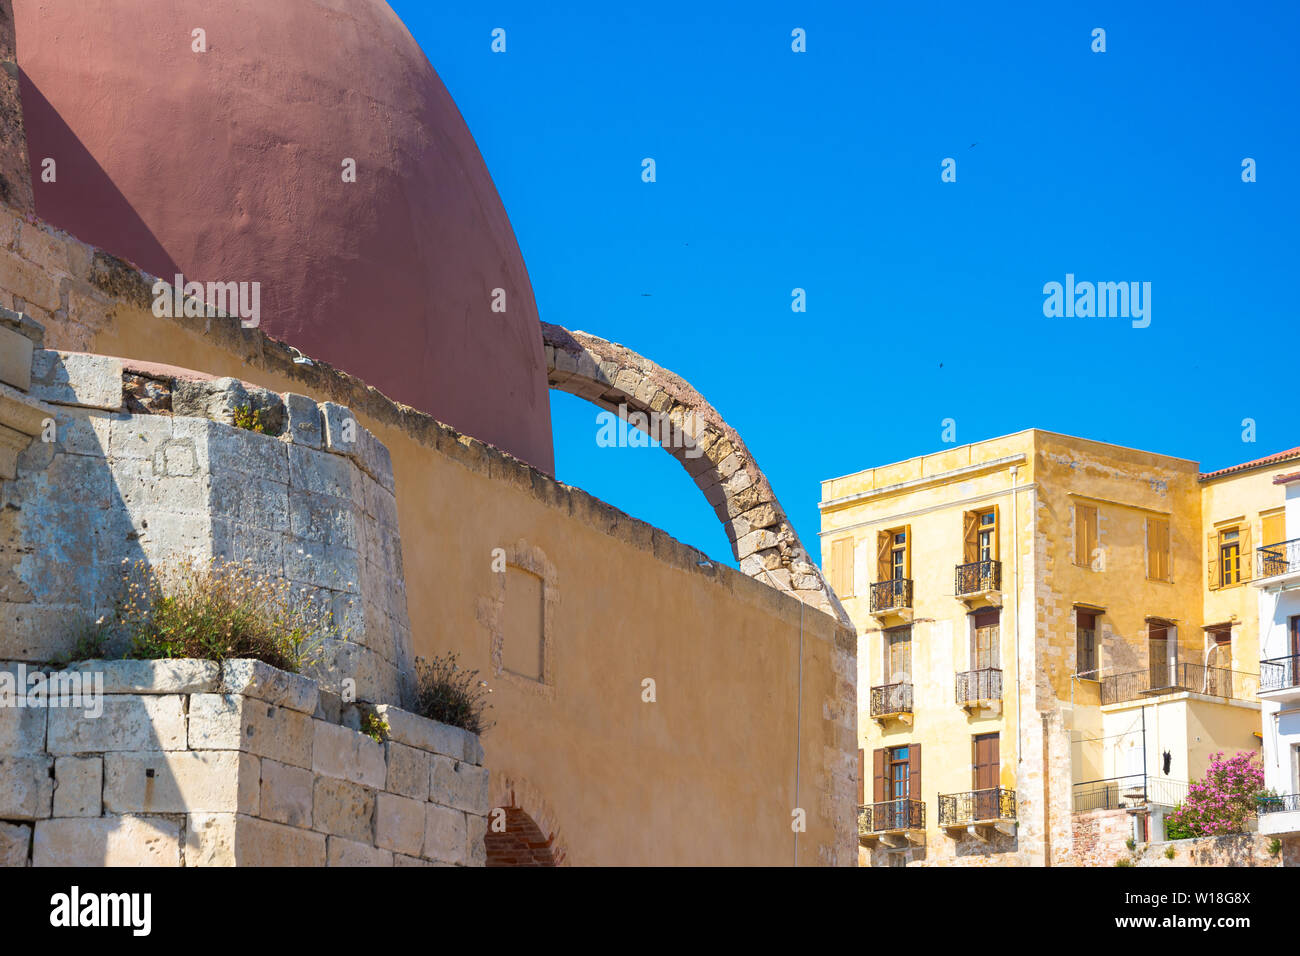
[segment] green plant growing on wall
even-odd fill
[[[476,734],[481,734],[493,725],[486,720],[486,712],[491,709],[486,697],[492,692],[485,681],[477,679],[479,671],[459,667],[455,653],[426,660],[416,659],[416,712],[427,718],[462,728]]]
[[[390,725],[376,713],[368,711],[361,716],[361,732],[370,737],[378,743],[382,743],[387,739],[390,732]]]
[[[1125,840],[1125,844],[1130,851],[1134,851],[1136,847],[1136,840],[1132,837],[1130,837]]]
[[[1114,866],[1117,867],[1131,867],[1136,866],[1131,858],[1120,858],[1115,861]]]
[[[1172,846],[1167,846],[1164,852],[1165,857],[1170,860],[1174,859],[1176,855],[1175,850]]]
[[[129,642],[128,657],[140,659],[195,658],[219,661],[238,658],[254,658],[282,670],[297,672],[318,660],[325,637],[347,640],[334,623],[333,614],[312,600],[312,593],[285,580],[264,575],[249,561],[236,562],[217,559],[204,563],[187,559],[158,571],[141,561],[124,567],[121,592],[112,618],[100,620],[101,648],[113,635]]]
[[[253,408],[247,404],[236,407],[233,414],[234,425],[239,428],[265,434],[265,423],[262,416],[262,410]]]
[[[104,659],[109,652],[109,645],[113,635],[112,626],[105,617],[100,617],[97,621],[84,625],[74,633],[73,647],[69,652],[56,658],[53,663],[62,666],[88,660]]]
[[[1268,846],[1268,853],[1272,856],[1276,857],[1281,852],[1282,846],[1281,840],[1275,837],[1270,842]]]

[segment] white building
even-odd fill
[[[1262,729],[1266,787],[1281,797],[1266,798],[1260,809],[1259,831],[1264,834],[1300,833],[1300,472],[1276,476],[1274,483],[1286,486],[1286,541],[1264,543],[1258,550],[1255,586],[1260,589],[1259,599],[1261,664],[1259,697],[1262,705]]]

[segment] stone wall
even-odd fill
[[[192,373],[140,365],[108,357],[35,348],[29,381],[0,369],[10,386],[5,408],[26,408],[45,424],[17,457],[12,481],[0,483],[0,659],[47,662],[69,653],[79,626],[110,612],[128,574],[138,563],[164,570],[190,558],[202,566],[214,558],[246,562],[254,574],[290,582],[332,615],[338,630],[324,641],[321,663],[312,672],[338,693],[347,679],[357,699],[399,704],[409,692],[412,663],[393,474],[387,450],[340,405],[245,386],[235,379],[207,379]],[[240,409],[257,416],[264,433],[233,425]],[[0,336],[18,337],[0,322]]]
[[[63,672],[102,683],[102,714],[84,707],[0,706],[0,866],[70,866],[133,865],[168,866],[373,866],[484,865],[489,780],[478,736],[392,707],[346,704],[312,680],[253,661],[88,661]],[[357,730],[366,711],[387,722],[387,739],[380,742]],[[0,664],[0,683],[6,673],[22,678],[21,664]]]

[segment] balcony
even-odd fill
[[[955,572],[955,597],[971,608],[982,605],[1000,606],[1001,602],[1001,562],[996,560],[983,560],[956,566]]]
[[[1189,662],[1169,662],[1142,670],[1105,676],[1101,680],[1101,702],[1102,706],[1181,692],[1188,692],[1234,700],[1255,700],[1259,686],[1259,675]]]
[[[913,687],[911,683],[899,682],[870,688],[870,716],[883,726],[892,719],[911,725],[912,721],[913,699]]]
[[[1016,794],[1014,790],[1003,788],[992,788],[959,793],[939,795],[939,826],[953,834],[959,831],[964,831],[983,840],[988,840],[991,830],[1014,835],[1016,824]]]
[[[1258,798],[1258,832],[1267,835],[1290,834],[1300,832],[1300,794],[1262,796]]]
[[[870,614],[883,624],[891,620],[901,623],[910,623],[913,616],[913,583],[911,579],[896,579],[879,582],[871,585],[870,598]]]
[[[983,711],[982,716],[995,716],[1002,711],[1003,677],[1001,669],[985,668],[956,674],[955,691],[956,704],[971,712]]]
[[[1152,804],[1172,807],[1186,801],[1189,786],[1188,782],[1139,774],[1087,781],[1074,784],[1072,798],[1074,812],[1117,809],[1137,810]]]
[[[1260,662],[1260,675],[1259,698],[1287,703],[1300,702],[1300,656],[1293,655]]]
[[[1257,582],[1263,579],[1300,574],[1300,538],[1287,541],[1260,547],[1256,553],[1256,574]]]
[[[860,845],[880,841],[890,846],[924,842],[925,818],[925,805],[923,801],[903,798],[860,806],[858,810],[858,824]]]

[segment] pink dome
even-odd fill
[[[505,210],[472,137],[448,92],[401,21],[382,0],[83,0],[71,3],[14,0],[17,50],[37,215],[168,280],[261,282],[261,326],[267,333],[358,376],[393,397],[550,472],[553,468],[550,416],[540,326],[527,272]],[[42,182],[40,172],[44,157],[56,159],[57,181]],[[192,51],[194,29],[206,31],[207,53]],[[494,289],[504,289],[506,312],[492,311]],[[343,162],[356,162],[356,183],[343,182]]]

